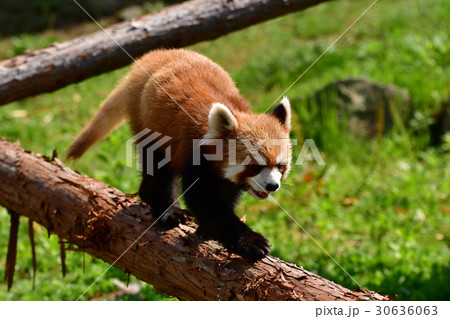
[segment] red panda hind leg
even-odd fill
[[[151,208],[151,213],[155,220],[158,220],[158,225],[166,229],[170,229],[176,227],[181,223],[185,223],[187,218],[180,206],[177,199],[178,193],[178,182],[179,176],[168,164],[158,169],[157,165],[165,156],[155,151],[149,159],[145,147],[141,156],[143,173],[142,180],[139,190],[139,194],[142,200],[148,204]]]

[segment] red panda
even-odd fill
[[[289,138],[291,112],[288,98],[283,98],[270,114],[254,114],[226,71],[203,55],[183,49],[150,51],[136,62],[129,73],[109,95],[91,122],[87,125],[69,148],[67,154],[68,158],[78,158],[95,143],[106,136],[127,119],[135,135],[147,129],[172,138],[163,146],[170,146],[170,163],[158,168],[158,163],[165,158],[164,150],[156,150],[149,159],[146,151],[142,151],[141,158],[143,173],[139,193],[141,199],[150,205],[154,217],[159,218],[158,223],[168,228],[175,227],[184,220],[178,205],[172,206],[178,195],[178,181],[180,176],[186,204],[199,225],[197,233],[201,238],[218,240],[231,252],[258,260],[270,252],[270,245],[264,236],[253,231],[235,215],[234,208],[243,191],[259,199],[267,198],[270,192],[276,191],[289,170],[291,158],[291,146]],[[208,141],[223,141],[222,159],[209,160],[217,151],[217,147]],[[200,155],[198,161],[194,160],[195,154]],[[154,174],[147,174],[150,167]]]

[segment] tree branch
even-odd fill
[[[0,62],[0,105],[41,93],[53,91],[72,83],[79,82],[87,78],[125,66],[133,62],[128,53],[135,59],[152,49],[184,47],[201,41],[213,39],[220,36],[275,17],[307,8],[328,0],[297,0],[275,1],[253,0],[191,0],[167,8],[153,14],[146,15],[138,19],[113,25],[105,29],[127,52],[123,51],[103,30],[62,43],[55,43],[46,48],[27,52],[11,59]]]
[[[254,263],[233,254],[229,254],[215,242],[201,242],[194,233],[197,226],[191,222],[166,232],[162,231],[157,225],[151,227],[153,220],[147,207],[136,199],[87,176],[82,176],[65,167],[57,158],[51,159],[24,151],[19,145],[0,139],[0,204],[31,219],[86,252],[132,274],[160,290],[184,300],[367,300],[370,293],[373,300],[383,300],[387,298],[374,292],[360,290],[352,291],[297,266],[270,256]]]

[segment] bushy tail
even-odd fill
[[[67,158],[72,159],[76,159],[80,157],[92,146],[97,142],[105,137],[124,122],[126,118],[126,103],[128,103],[126,88],[123,81],[115,90],[111,92],[107,99],[102,103],[100,109],[91,121],[81,132],[75,141],[71,145],[67,151]]]

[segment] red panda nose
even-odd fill
[[[275,191],[279,188],[279,184],[275,183],[270,183],[266,185],[266,190],[269,191]]]

